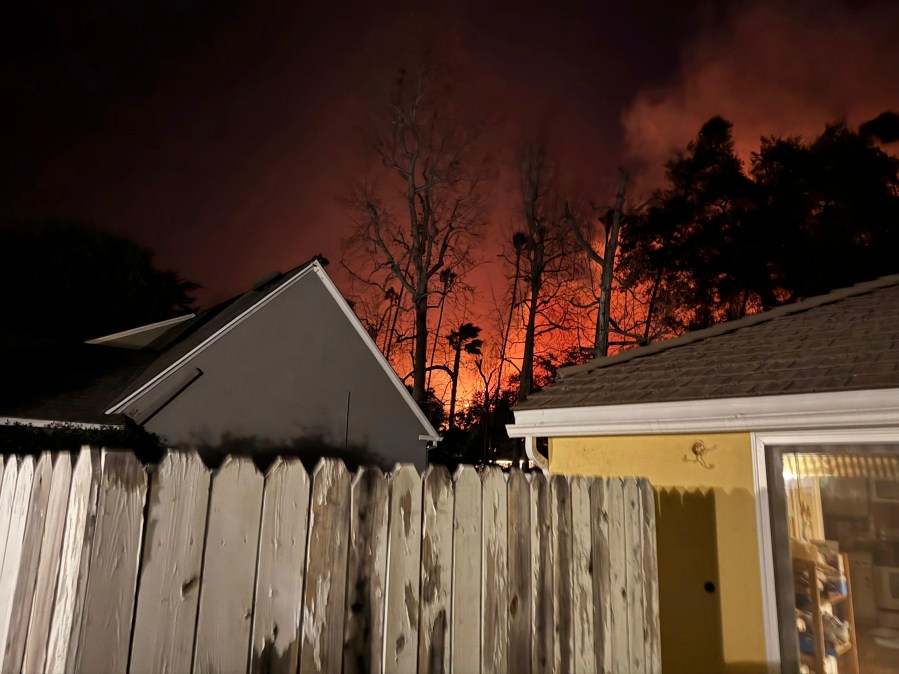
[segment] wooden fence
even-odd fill
[[[146,471],[131,453],[84,449],[77,456],[6,457],[0,468],[0,638],[3,672],[296,672],[655,672],[660,670],[654,498],[647,481],[534,475],[462,466],[452,478],[443,467],[431,467],[421,476],[410,466],[397,467],[390,475],[368,468],[351,475],[340,461],[322,461],[310,477],[296,460],[278,460],[263,477],[249,459],[230,459],[211,472],[195,454],[169,453],[159,465]]]

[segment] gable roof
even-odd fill
[[[516,406],[515,410],[530,410],[734,398],[864,390],[899,387],[899,274],[854,286],[699,331],[561,370],[560,379]]]
[[[108,407],[106,414],[121,414],[134,402],[171,377],[184,376],[184,370],[195,356],[211,346],[235,327],[261,309],[278,295],[287,290],[302,278],[313,275],[321,282],[381,367],[385,375],[394,385],[422,426],[422,435],[435,440],[440,437],[366,331],[355,314],[318,261],[313,260],[283,274],[274,274],[255,284],[252,289],[215,307],[191,320],[178,325],[151,344],[151,348],[164,349],[161,355],[132,382]]]

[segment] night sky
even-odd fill
[[[887,109],[899,110],[899,2],[725,2],[615,1],[490,3],[358,2],[331,3],[119,0],[81,3],[27,1],[6,9],[0,30],[0,64],[4,85],[0,216],[27,214],[78,218],[133,238],[156,251],[158,263],[204,285],[198,299],[204,306],[240,291],[272,269],[286,270],[320,252],[336,262],[350,227],[349,213],[340,200],[369,165],[358,131],[373,114],[398,67],[413,68],[424,49],[439,53],[459,101],[480,118],[497,174],[488,237],[500,241],[516,219],[512,156],[521,134],[539,124],[548,130],[568,193],[602,203],[611,199],[619,164],[630,167],[642,192],[657,186],[670,151],[684,146],[707,118],[720,113],[734,122],[737,145],[745,158],[763,134],[817,134],[825,122],[845,118],[853,127]],[[488,248],[479,285],[484,298],[502,294],[503,283],[494,252]]]

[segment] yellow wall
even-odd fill
[[[726,434],[626,436],[550,439],[550,471],[556,473],[610,476],[646,476],[656,488],[682,491],[682,512],[662,521],[673,502],[669,494],[658,496],[660,527],[670,524],[664,535],[673,547],[678,539],[670,527],[686,527],[696,520],[695,531],[684,531],[684,546],[662,550],[663,540],[660,532],[660,562],[677,568],[660,569],[660,583],[666,581],[667,594],[660,588],[660,599],[670,604],[674,599],[697,608],[696,621],[692,625],[674,617],[678,611],[662,611],[663,665],[668,663],[667,671],[717,671],[730,672],[766,671],[762,598],[750,435],[746,433]],[[702,586],[701,577],[717,574],[716,591],[720,615],[699,619],[709,595]],[[706,467],[695,461],[692,447],[696,441],[704,442]],[[705,566],[683,555],[704,549],[699,558]],[[713,504],[704,509],[698,498],[706,498]],[[705,560],[717,550],[717,560]],[[671,579],[678,580],[678,587],[670,587]],[[718,640],[716,630],[720,630],[720,644],[711,643]],[[696,659],[706,659],[702,667]],[[710,513],[704,519],[700,512]]]

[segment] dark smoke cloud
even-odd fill
[[[758,145],[760,137],[771,135],[817,135],[826,123],[845,119],[853,128],[888,109],[899,109],[899,5],[893,2],[859,3],[802,1],[791,3],[762,1],[735,7],[716,25],[711,25],[683,50],[681,72],[667,85],[642,89],[622,115],[628,155],[641,169],[643,188],[657,186],[663,177],[664,161],[694,137],[702,123],[717,113],[733,121],[737,149],[745,161]]]

